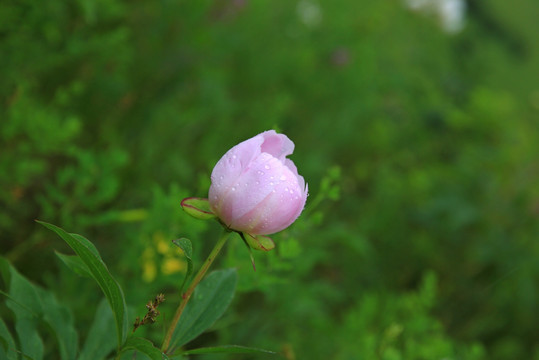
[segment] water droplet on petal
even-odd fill
[[[224,178],[224,176],[222,175],[218,178],[221,180],[225,179]]]
[[[257,174],[263,176],[264,174],[264,172],[259,170],[258,169]]]
[[[232,159],[236,159],[238,157],[236,155],[232,155]]]
[[[281,181],[285,181],[286,180],[286,176],[285,175],[281,175],[280,179]]]
[[[264,166],[266,170],[269,170],[270,168],[270,166],[266,164],[265,166]]]
[[[236,189],[237,188],[233,187],[232,186],[231,191],[235,191]]]
[[[275,184],[272,182],[269,183],[271,187],[272,186]]]

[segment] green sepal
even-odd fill
[[[275,248],[275,244],[271,238],[263,235],[252,235],[247,233],[243,233],[244,237],[244,238],[247,243],[252,249],[265,251],[269,251]]]
[[[203,220],[207,220],[212,219],[216,217],[210,208],[208,199],[202,198],[193,197],[189,197],[182,200],[181,205],[183,210],[190,215],[195,218]]]

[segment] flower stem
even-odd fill
[[[162,345],[161,350],[166,353],[167,352],[175,329],[187,303],[196,287],[200,282],[224,245],[228,238],[229,232],[225,231],[221,236],[198,272],[193,279],[187,290],[182,295],[182,299],[177,309],[171,324],[170,324]]]

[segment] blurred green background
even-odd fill
[[[211,346],[231,343],[276,350],[286,359],[539,359],[539,25],[539,1],[467,0],[461,23],[449,25],[433,1],[305,0],[128,1],[114,0],[2,0],[0,6],[0,251],[30,280],[50,288],[73,313],[83,340],[102,294],[90,280],[81,280],[58,260],[53,251],[70,252],[61,240],[32,221],[36,218],[84,235],[95,243],[111,271],[125,289],[131,320],[145,313],[144,304],[159,292],[167,294],[160,323],[139,330],[159,344],[178,298],[175,292],[186,265],[169,241],[184,236],[192,240],[199,265],[220,232],[218,224],[195,221],[182,212],[178,204],[184,196],[206,196],[213,164],[233,145],[272,127],[288,135],[297,145],[292,158],[309,184],[310,195],[304,213],[291,228],[273,236],[278,248],[268,254],[256,253],[257,271],[253,272],[246,249],[239,239],[230,240],[217,267],[237,266],[241,283],[231,308],[217,324],[188,347]],[[54,340],[46,342],[49,358],[55,358]],[[251,359],[268,358],[260,355],[209,358]],[[10,312],[2,305],[0,314],[9,324]]]

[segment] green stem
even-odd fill
[[[187,303],[196,287],[200,282],[208,270],[228,238],[229,232],[225,231],[216,244],[200,269],[193,279],[188,289],[182,295],[182,299],[177,309],[171,324],[165,336],[161,350],[166,353],[167,352],[175,329]]]

